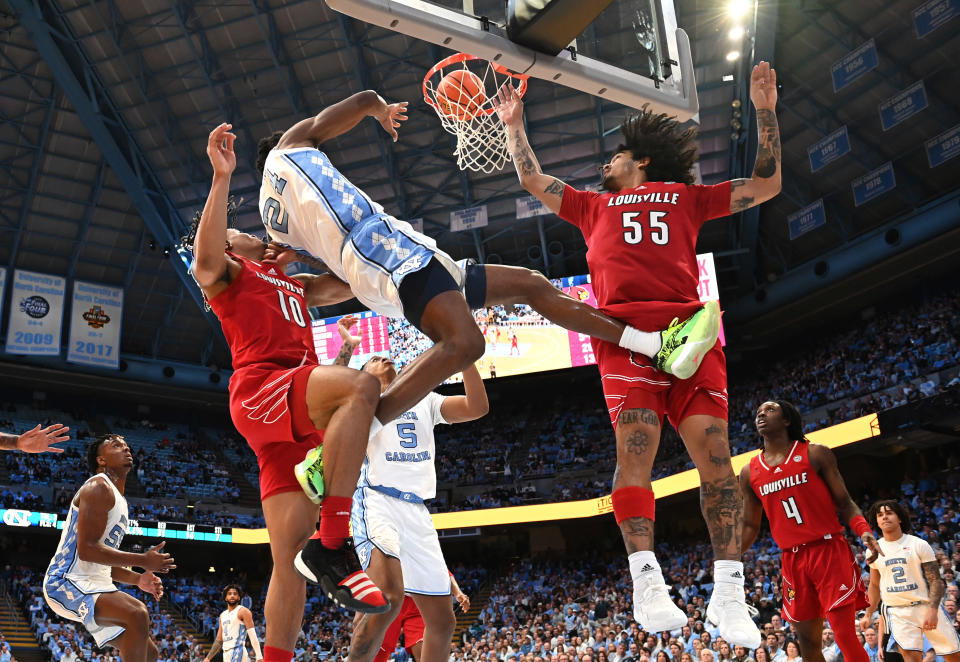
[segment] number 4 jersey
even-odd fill
[[[764,462],[762,453],[750,459],[750,483],[754,492],[760,500],[769,521],[772,536],[780,549],[789,549],[823,538],[829,534],[842,533],[843,527],[838,518],[835,506],[827,486],[811,463],[808,455],[809,443],[805,441],[796,441],[782,462],[774,466],[769,466]]]

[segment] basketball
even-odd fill
[[[439,82],[436,92],[436,100],[445,116],[461,120],[473,119],[479,111],[482,104],[486,102],[487,98],[483,90],[483,83],[479,76],[465,69],[446,74]]]

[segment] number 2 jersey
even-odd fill
[[[588,250],[586,258],[599,308],[610,315],[643,330],[666,328],[674,316],[684,320],[701,306],[698,289],[700,280],[696,251],[697,235],[706,220],[730,215],[730,181],[711,186],[689,185],[672,182],[648,182],[642,185],[614,193],[581,191],[568,186],[564,190],[559,216],[578,227],[583,234]]]
[[[750,459],[750,483],[754,492],[761,501],[769,522],[772,536],[781,550],[796,547],[843,531],[829,489],[809,460],[809,442],[797,440],[782,462],[775,466],[769,466],[764,462],[762,453]]]

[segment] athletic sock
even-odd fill
[[[346,538],[349,534],[349,524],[352,502],[352,497],[344,497],[328,496],[323,499],[321,510],[321,515],[319,528],[312,538],[319,539],[324,546],[331,549],[339,549],[344,543]]]
[[[642,354],[650,358],[655,357],[662,347],[662,341],[660,332],[648,332],[639,330],[631,326],[626,326],[618,343],[620,347]]]
[[[653,551],[644,550],[635,552],[629,555],[628,559],[631,575],[635,583],[638,582],[645,586],[656,584],[665,584],[661,568],[657,560]]]
[[[263,649],[263,655],[262,662],[291,662],[293,658],[293,651],[289,651],[275,647],[265,645]]]
[[[714,593],[720,592],[724,594],[744,597],[744,574],[742,562],[729,560],[715,560],[714,567]]]

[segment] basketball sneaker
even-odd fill
[[[741,588],[738,592],[729,595],[719,594],[715,590],[707,607],[706,615],[709,622],[718,628],[720,636],[733,647],[740,646],[753,650],[761,645],[761,634],[756,624],[752,619]]]
[[[648,632],[660,632],[679,629],[688,623],[687,615],[678,608],[670,596],[668,587],[664,583],[635,581],[633,597],[634,607],[634,618],[641,627]]]
[[[682,322],[675,317],[667,329],[661,332],[661,349],[652,359],[657,369],[682,379],[687,379],[695,373],[707,352],[715,345],[718,336],[720,323],[720,309],[717,301],[707,301],[700,310]]]
[[[310,450],[302,461],[296,465],[294,469],[295,475],[304,492],[313,503],[320,504],[324,496],[323,463],[322,444]]]
[[[352,539],[348,537],[339,549],[326,548],[319,539],[310,539],[305,546],[295,557],[294,565],[298,573],[308,581],[320,585],[327,597],[344,608],[364,613],[379,614],[389,611],[390,603],[375,584],[362,569],[356,554]]]

